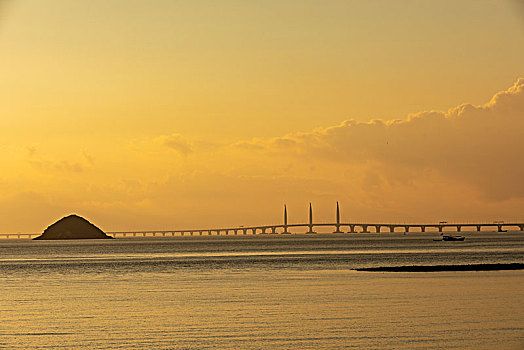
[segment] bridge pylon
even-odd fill
[[[344,233],[344,232],[340,230],[340,212],[339,203],[337,200],[336,205],[336,218],[335,231],[332,232],[334,233]]]
[[[288,220],[287,211],[287,207],[288,206],[284,205],[284,223],[283,227],[284,231],[283,230],[282,234],[290,234],[290,232],[288,230]]]
[[[309,204],[309,220],[308,229],[309,227],[307,234],[313,234],[317,233],[313,231],[313,215],[311,201]]]

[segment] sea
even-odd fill
[[[462,242],[433,241],[439,233],[394,233],[196,236],[120,238],[112,240],[37,241],[18,239],[0,239],[0,349],[524,349],[524,271],[374,272],[354,270],[365,267],[436,265],[461,265],[491,263],[524,263],[524,232],[510,232],[461,232],[467,239]]]

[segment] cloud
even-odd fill
[[[80,173],[86,170],[86,166],[79,162],[73,162],[66,160],[57,161],[43,160],[30,159],[28,162],[35,168],[41,170],[56,171],[63,172]]]
[[[176,133],[168,135],[163,135],[156,138],[155,141],[156,142],[175,151],[183,156],[187,156],[193,152],[194,148],[193,143],[181,135]]]
[[[30,157],[34,157],[37,153],[37,148],[34,146],[28,146],[27,148],[26,146],[28,156]]]
[[[47,159],[39,156],[39,151],[36,146],[27,147],[28,157],[27,162],[34,168],[40,170],[60,172],[71,173],[82,173],[94,164],[94,158],[86,152],[84,151],[80,157],[77,157],[71,160],[68,159],[56,160]]]
[[[402,173],[402,181],[409,181],[422,177],[430,171],[457,181],[466,186],[473,186],[488,199],[505,200],[514,197],[524,198],[524,162],[521,161],[524,154],[524,81],[521,77],[511,88],[496,94],[487,104],[479,106],[464,104],[446,111],[427,111],[411,115],[407,119],[386,121],[376,120],[365,123],[348,120],[336,126],[320,129],[307,133],[299,133],[271,139],[260,139],[235,144],[237,148],[259,151],[347,164],[347,165],[373,163],[373,171],[378,171],[387,181],[393,181],[399,177],[397,173]]]
[[[31,191],[22,191],[16,194],[7,196],[0,198],[0,232],[8,233],[11,232],[41,232],[50,223],[54,217],[59,218],[62,213],[68,211],[62,205],[54,201],[47,196],[37,192]]]
[[[74,149],[54,150],[37,145],[4,153],[12,168],[0,175],[0,230],[39,230],[53,220],[72,211],[84,213],[106,229],[211,227],[281,222],[282,204],[287,203],[292,222],[307,221],[307,203],[312,201],[315,208],[315,220],[327,222],[333,220],[334,203],[339,200],[345,220],[376,220],[398,222],[412,221],[522,219],[524,204],[524,165],[521,161],[524,147],[524,78],[510,88],[497,94],[486,104],[478,106],[464,104],[446,111],[424,111],[399,120],[376,120],[365,123],[349,120],[334,126],[276,137],[240,141],[232,145],[208,144],[175,134],[146,139],[140,143],[132,142],[133,152],[125,145],[111,149],[105,147],[93,156]],[[183,162],[172,161],[171,149],[183,156],[192,155]],[[38,220],[26,221],[22,216],[35,211],[40,214]],[[24,167],[24,163],[37,168],[38,173]],[[24,193],[31,188],[35,193]]]

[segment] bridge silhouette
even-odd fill
[[[274,225],[243,226],[224,228],[191,229],[177,230],[146,230],[124,231],[112,231],[105,233],[113,237],[136,237],[179,236],[228,235],[241,235],[290,234],[294,233],[289,229],[296,228],[306,228],[305,234],[316,234],[315,228],[333,228],[332,234],[355,233],[364,233],[425,232],[429,229],[433,229],[437,232],[441,233],[445,230],[453,229],[457,232],[461,232],[465,228],[475,231],[480,231],[484,228],[491,228],[498,232],[506,232],[508,228],[515,228],[524,232],[524,222],[514,222],[494,221],[490,223],[450,223],[443,221],[436,223],[398,223],[376,222],[341,222],[339,204],[337,201],[336,210],[336,221],[332,223],[313,223],[313,211],[311,203],[309,203],[309,219],[307,223],[288,224],[287,206],[284,204],[284,210],[283,223]],[[7,238],[34,238],[42,233],[0,233],[0,237]]]

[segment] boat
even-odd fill
[[[443,241],[464,241],[465,239],[465,237],[464,236],[456,235],[444,235],[442,238]]]

